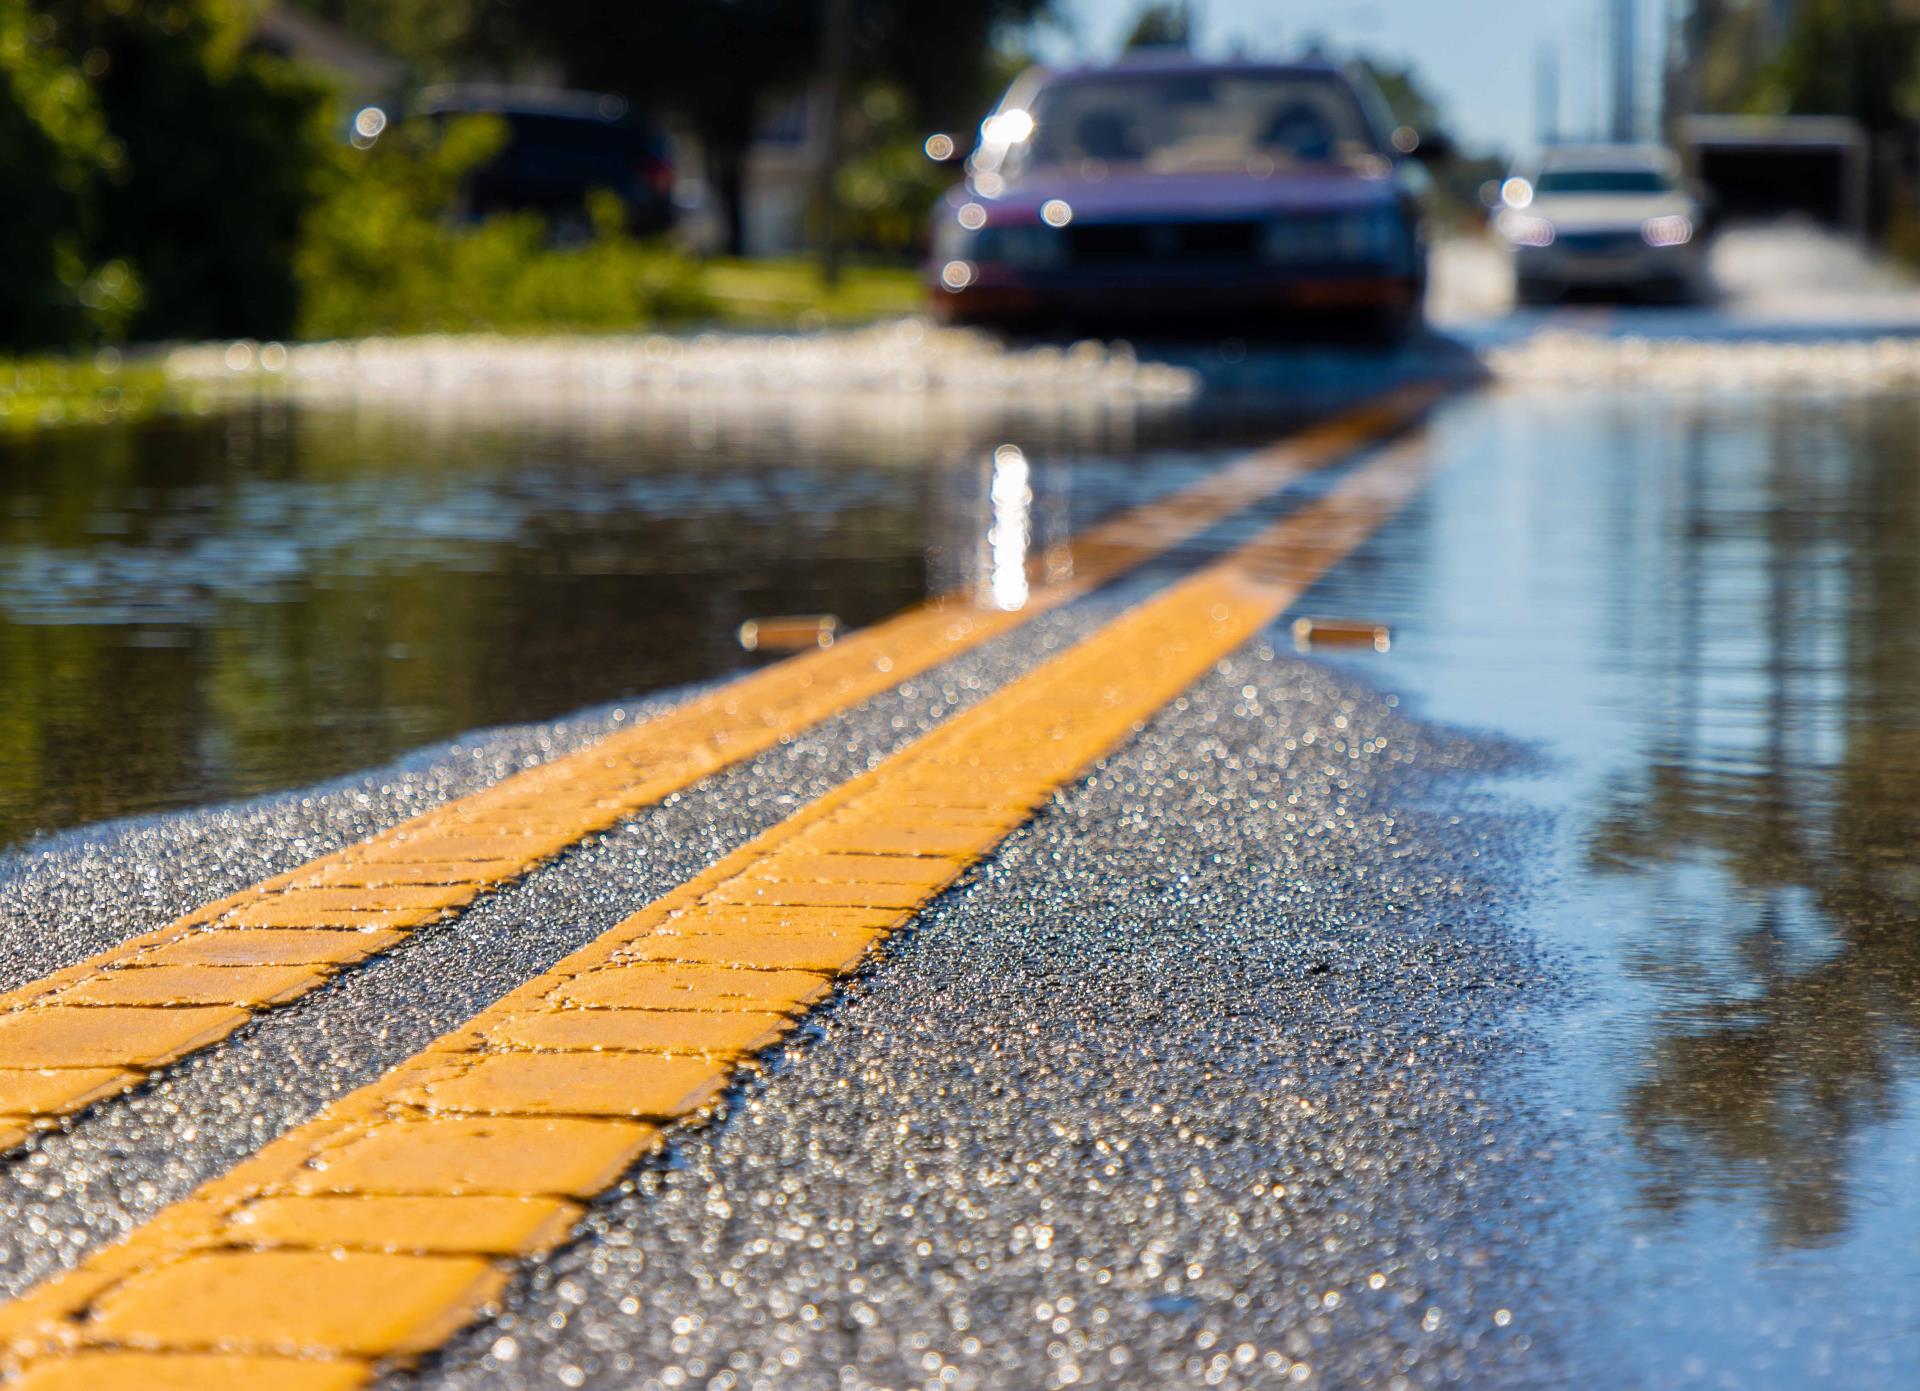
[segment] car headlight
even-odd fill
[[[1498,231],[1510,242],[1518,246],[1543,247],[1551,245],[1555,239],[1555,230],[1552,223],[1546,219],[1517,212],[1510,209],[1501,214],[1497,222]]]
[[[1691,220],[1683,215],[1673,214],[1650,218],[1642,224],[1641,235],[1648,245],[1655,247],[1671,247],[1685,244],[1693,238],[1694,230]]]
[[[1053,268],[1064,264],[1067,258],[1067,243],[1061,232],[1052,226],[990,226],[978,232],[975,244],[975,259],[985,262],[994,262],[1024,270]]]

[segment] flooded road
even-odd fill
[[[1447,402],[1425,436],[1426,489],[1291,611],[1388,625],[1388,652],[1246,648],[964,882],[742,1094],[735,1115],[592,1211],[587,1241],[545,1263],[418,1380],[444,1386],[577,1385],[596,1368],[672,1386],[723,1368],[791,1368],[789,1385],[872,1384],[945,1355],[962,1385],[1178,1385],[1751,1387],[1906,1387],[1920,1349],[1920,803],[1920,391],[1826,375],[1821,386],[1664,381],[1629,362],[1603,386],[1526,375]],[[746,617],[826,611],[857,627],[934,592],[982,592],[1093,520],[1191,482],[1323,408],[1286,396],[1283,361],[1259,367],[1276,389],[1217,404],[879,415],[628,410],[567,419],[263,401],[224,415],[0,442],[0,842],[117,815],[299,786],[475,730],[707,680],[755,662],[733,635]],[[127,1154],[183,1190],[448,1027],[642,900],[1226,548],[1359,467],[1308,480],[1130,579],[959,664],[963,676],[872,700],[487,901],[420,950],[343,977],[340,993],[260,1022],[262,1064],[215,1057],[58,1138],[93,1188],[62,1219],[93,1234],[125,1225]],[[206,828],[205,897],[286,865],[224,865],[227,841],[280,846],[328,810],[367,834],[378,819],[323,788],[306,804],[182,813],[152,843],[103,841],[115,874],[152,869]],[[52,900],[117,941],[116,886],[79,851],[17,875],[20,920]],[[169,1170],[189,1123],[230,1147],[191,1174]],[[23,1165],[0,1196],[28,1219],[59,1208]],[[997,445],[1022,449],[1024,490],[994,470]],[[301,1098],[274,1084],[285,1058],[301,1060]]]
[[[1363,564],[1337,575],[1316,602],[1397,624],[1392,655],[1354,664],[1428,717],[1527,741],[1546,755],[1540,771],[1500,785],[1554,827],[1523,921],[1568,972],[1570,999],[1543,1016],[1529,1078],[1559,1122],[1543,1152],[1566,1186],[1557,1236],[1580,1266],[1572,1288],[1540,1313],[1594,1379],[1627,1386],[1908,1385],[1920,1340],[1920,854],[1920,549],[1920,395],[1857,392],[1692,394],[1642,390],[1506,389],[1460,405],[1438,427],[1438,475],[1428,498]]]
[[[0,440],[0,843],[95,820],[292,787],[366,767],[473,728],[560,716],[581,707],[710,679],[754,662],[735,639],[740,623],[755,616],[826,613],[853,627],[987,577],[992,448],[1013,437],[1034,453],[1024,545],[1044,548],[1096,516],[1189,479],[1216,459],[1220,443],[1176,410],[982,411],[962,422],[921,411],[862,416],[621,409],[585,415],[436,413],[265,400],[216,415]],[[1289,417],[1240,430],[1265,439]]]

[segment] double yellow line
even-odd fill
[[[298,999],[369,956],[402,947],[415,931],[461,912],[483,893],[523,876],[557,853],[725,767],[733,765],[1150,560],[1302,476],[1348,456],[1358,445],[1408,423],[1430,404],[1434,392],[1413,388],[1238,460],[1186,489],[1094,528],[1074,542],[1071,577],[1034,590],[1031,602],[1011,613],[952,598],[922,605],[825,649],[749,674],[671,711],[226,898],[0,996],[0,1152],[14,1148],[37,1130],[142,1083],[152,1071],[222,1040],[260,1011]]]
[[[1419,485],[1423,452],[1417,444],[1386,450],[1238,551],[1114,619],[1093,635],[751,841],[411,1058],[95,1255],[0,1310],[0,1354],[25,1388],[282,1387],[310,1391],[359,1385],[385,1363],[436,1348],[502,1291],[511,1260],[553,1247],[570,1233],[580,1205],[662,1141],[657,1125],[694,1116],[712,1104],[734,1072],[1052,795],[1283,610],[1303,589],[1392,515]],[[490,853],[496,838],[519,837],[545,855],[575,822],[518,829],[536,810],[588,801],[597,819],[629,803],[596,774],[625,765],[598,749],[554,782],[488,807],[483,823],[428,821],[419,860],[361,854],[338,866],[528,862]],[[1200,529],[1228,492],[1218,475],[1182,496],[1187,521],[1154,521],[1152,543],[1108,529],[1110,553],[1143,558]],[[204,916],[173,942],[328,929],[243,911],[252,927]],[[59,991],[34,1010],[220,1009],[220,1004],[62,1004]],[[319,890],[286,883],[279,897]]]

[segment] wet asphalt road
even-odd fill
[[[591,1210],[582,1241],[525,1271],[498,1313],[391,1387],[1648,1386],[1900,1386],[1920,1347],[1910,1236],[1920,1228],[1916,841],[1920,651],[1898,616],[1912,596],[1915,398],[1893,387],[1826,384],[1795,395],[1510,387],[1456,401],[1434,423],[1432,488],[1298,607],[1392,623],[1387,655],[1300,654],[1274,641],[1237,655],[1002,847],[730,1096],[723,1122],[684,1137]],[[794,807],[1035,662],[1209,548],[1042,621],[681,796],[477,908],[0,1167],[0,1287],[14,1292],[249,1151]],[[0,861],[9,983],[588,736],[615,718],[609,710],[486,734],[311,793],[72,835]]]
[[[1467,794],[1461,775],[1502,753],[1421,731],[1374,694],[1267,651],[1234,659],[1086,785],[1065,796],[935,911],[730,1106],[728,1117],[591,1215],[592,1240],[533,1271],[512,1314],[464,1339],[424,1380],[463,1388],[567,1385],[853,1387],[1411,1385],[1552,1380],[1551,1332],[1530,1318],[1538,1277],[1527,1152],[1538,1122],[1498,1093],[1499,1062],[1524,1045],[1524,1004],[1542,970],[1510,931],[1486,857],[1510,855],[1527,829]]]

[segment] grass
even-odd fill
[[[715,260],[697,264],[694,280],[696,296],[717,323],[728,328],[782,330],[849,326],[922,311],[926,293],[916,271],[894,268],[849,265],[838,286],[828,292],[812,260],[791,258],[778,260]],[[109,349],[91,356],[0,357],[0,434],[52,427],[126,421],[193,405],[178,384],[170,382],[158,357],[123,360]],[[587,329],[575,324],[515,323],[509,331],[530,333],[696,327],[698,320],[649,322],[637,317],[631,324],[601,323]]]
[[[816,263],[805,258],[770,260],[712,260],[703,266],[702,288],[716,306],[721,322],[734,327],[811,327],[858,324],[881,318],[921,312],[927,293],[917,272],[907,269],[866,266],[847,266],[837,287],[830,291],[822,284]]]
[[[44,356],[0,360],[0,432],[16,432],[61,425],[98,424],[144,416],[170,402],[175,395],[158,363],[124,363],[111,351],[84,358]]]

